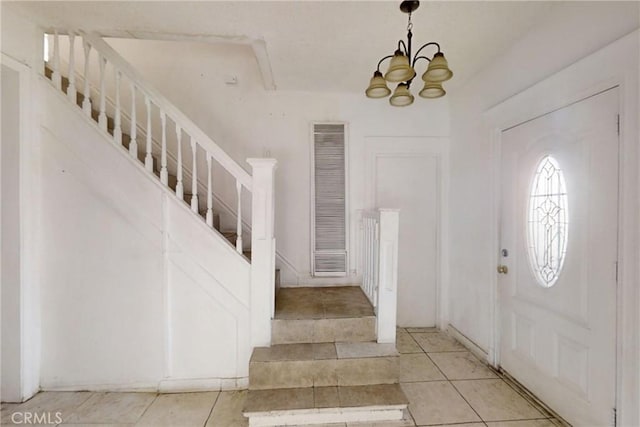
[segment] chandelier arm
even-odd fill
[[[405,55],[409,56],[409,52],[405,43],[403,40],[399,40],[398,43],[398,50],[402,50],[400,49],[401,45],[404,49],[404,51]]]
[[[380,71],[380,67],[383,61],[387,60],[385,59],[393,58],[393,55],[388,55],[384,57],[378,62],[377,69],[377,71]]]
[[[431,61],[428,57],[424,56],[416,56],[413,61],[412,63],[412,67],[414,68],[416,63],[418,60],[419,59],[424,59],[428,61],[428,62],[432,62]]]
[[[416,60],[417,59],[420,52],[425,48],[431,45],[432,45],[436,46],[438,50],[437,52],[440,52],[440,45],[436,42],[430,42],[426,44],[425,44],[418,49],[415,55],[416,55],[413,61],[414,65]]]

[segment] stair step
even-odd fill
[[[359,342],[374,341],[376,337],[375,327],[376,321],[373,308],[360,288],[356,286],[345,286],[341,287],[309,288],[281,288],[277,295],[275,317],[272,321],[272,344],[336,342]]]
[[[387,421],[386,426],[396,425],[404,418],[406,409],[409,401],[398,384],[383,384],[381,385],[298,388],[271,390],[249,390],[243,412],[244,416],[249,418],[249,426],[268,426],[321,424],[355,422],[378,422]]]
[[[375,316],[368,316],[356,318],[322,319],[303,320],[297,319],[272,319],[272,344],[307,343],[346,342],[368,342],[376,339],[376,334],[375,329],[376,321]]]
[[[249,365],[249,382],[250,390],[329,386],[342,386],[384,384],[393,384],[399,382],[399,355],[394,344],[369,343],[326,343],[286,344],[255,348]]]

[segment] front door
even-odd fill
[[[499,365],[574,426],[610,426],[615,405],[616,351],[616,312],[618,201],[618,89],[614,88],[504,131],[502,135],[502,168],[501,247],[499,272]]]

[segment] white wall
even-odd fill
[[[31,397],[39,388],[40,340],[39,326],[37,248],[35,241],[37,230],[37,219],[35,213],[37,209],[37,193],[33,184],[37,171],[37,153],[33,153],[33,112],[32,67],[39,62],[42,50],[41,45],[42,33],[36,26],[9,11],[1,4],[1,42],[3,73],[8,69],[13,70],[7,75],[15,77],[11,82],[12,88],[20,98],[19,102],[3,94],[3,108],[5,102],[14,102],[14,121],[7,126],[13,125],[13,135],[5,135],[3,125],[3,157],[6,146],[11,148],[11,156],[4,160],[2,182],[3,189],[2,210],[9,209],[14,216],[8,223],[3,220],[2,230],[3,244],[12,246],[3,248],[2,284],[3,310],[2,325],[3,329],[2,356],[2,400],[22,401]],[[5,276],[5,251],[11,251],[13,256],[10,267],[14,269],[12,277]],[[4,381],[10,377],[13,381],[9,389]],[[5,339],[5,335],[13,338],[12,347]],[[5,199],[4,192],[8,187],[12,193]],[[6,236],[12,236],[10,243],[4,241]],[[8,290],[11,294],[8,300],[4,300]],[[12,319],[7,319],[4,315],[10,315]],[[9,176],[4,175],[11,170]]]
[[[2,122],[1,151],[2,165],[1,169],[2,195],[2,235],[1,266],[2,336],[1,366],[2,372],[0,376],[2,384],[1,393],[3,401],[21,401],[22,384],[21,379],[21,337],[22,323],[20,317],[21,306],[20,249],[19,163],[20,157],[19,104],[19,73],[2,64],[1,80],[2,86]]]
[[[20,15],[15,13],[12,8],[7,8],[4,4],[0,4],[1,26],[1,36],[0,40],[2,52],[19,62],[29,66],[35,70],[41,69],[43,55],[42,30],[36,25]]]
[[[489,129],[485,121],[485,113],[493,106],[524,90],[636,29],[639,25],[638,3],[582,3],[565,2],[554,5],[547,19],[461,88],[451,97],[451,148],[450,287],[450,323],[469,339],[489,353],[493,352],[492,287],[495,282],[497,252],[494,171],[498,164]],[[618,63],[620,75],[635,75],[636,80],[627,82],[631,92],[626,98],[627,143],[627,165],[623,165],[625,188],[623,203],[627,210],[637,206],[637,184],[635,172],[638,166],[635,148],[637,137],[637,73],[633,73],[633,57],[637,58],[637,46],[632,43],[636,35],[626,42],[607,49],[610,54],[597,57],[607,62],[607,73],[596,78],[608,79]],[[637,332],[630,331],[624,338],[623,347],[629,357],[622,360],[628,381],[624,380],[621,400],[625,405],[622,425],[637,425],[640,416],[637,412],[638,391],[637,350]],[[624,251],[627,256],[637,259],[637,220],[622,219],[623,235],[636,236],[626,241]],[[637,287],[637,263],[630,263],[624,281],[630,291]],[[638,307],[633,302],[624,306],[625,323],[636,324]],[[557,94],[571,96],[569,87],[557,78],[553,87]],[[597,70],[600,64],[596,59],[589,62],[590,69]],[[531,104],[545,104],[546,99],[531,99]],[[581,75],[569,74],[567,80],[580,80]],[[636,302],[633,292],[626,297]],[[597,79],[589,85],[598,83]]]
[[[314,121],[344,121],[349,123],[348,147],[351,236],[350,252],[355,252],[357,237],[356,211],[366,207],[365,195],[370,185],[365,179],[364,163],[365,138],[373,136],[448,136],[448,99],[427,100],[417,97],[414,106],[401,109],[391,107],[386,100],[369,100],[362,94],[314,93],[264,90],[256,62],[249,49],[242,46],[176,42],[109,39],[109,43],[132,64],[156,87],[182,110],[240,164],[246,167],[245,158],[270,156],[279,160],[276,175],[276,235],[280,266],[283,270],[283,282],[288,285],[317,283],[310,278],[310,123]],[[235,198],[231,187],[226,189],[215,189],[233,207]],[[238,85],[225,85],[225,79],[232,76],[237,77]],[[351,270],[357,268],[357,257],[351,257]],[[362,76],[363,93],[370,76]],[[354,283],[357,277],[353,276],[346,280]]]
[[[41,184],[42,194],[40,249],[42,308],[42,357],[41,387],[46,390],[61,389],[100,389],[181,390],[245,387],[250,353],[248,317],[250,266],[227,242],[169,192],[122,148],[114,146],[79,109],[53,88],[47,79],[38,80],[40,92],[42,171]]]

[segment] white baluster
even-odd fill
[[[168,186],[167,154],[166,151],[166,114],[164,111],[160,111],[161,123],[161,170],[160,175],[161,183]]]
[[[146,139],[146,147],[145,166],[146,170],[153,173],[152,141],[151,116],[151,104],[150,100],[148,96],[145,97],[145,102],[147,113]]]
[[[177,147],[178,147],[177,160],[177,173],[176,194],[179,199],[184,200],[183,176],[182,159],[182,150],[181,146],[182,134],[182,130],[180,126],[176,123]]]
[[[137,134],[136,111],[136,88],[135,84],[131,81],[131,96],[132,100],[131,113],[130,142],[129,143],[129,152],[133,157],[137,157]]]
[[[241,253],[243,252],[242,235],[242,214],[241,209],[242,205],[241,200],[242,186],[240,181],[236,180],[237,200],[238,204],[237,205],[237,231],[236,248],[237,252]]]
[[[69,56],[69,77],[68,75],[69,84],[67,90],[67,96],[71,102],[76,103],[77,99],[75,81],[75,35],[73,32],[69,32],[69,43],[70,47]]]
[[[369,253],[370,249],[369,234],[369,218],[365,218],[364,222],[365,244],[365,252],[364,256],[365,264],[364,270],[365,274],[364,280],[368,296],[370,292],[370,276]]]
[[[101,129],[106,132],[107,130],[106,102],[105,85],[105,70],[107,59],[101,54],[99,54],[100,83],[100,100],[99,109],[98,124]]]
[[[199,209],[198,200],[197,189],[198,191],[197,184],[197,160],[196,156],[197,148],[197,143],[195,139],[192,136],[191,139],[192,157],[193,155],[192,164],[192,183],[191,192],[192,190],[191,208],[193,212],[198,213]]]
[[[212,190],[212,157],[207,152],[207,202],[206,221],[207,225],[213,227]]]
[[[54,33],[54,47],[52,67],[52,80],[54,85],[57,89],[61,90],[61,78],[60,69],[59,46],[59,38],[57,30]]]
[[[121,73],[119,70],[115,70],[115,100],[116,104],[115,108],[114,127],[114,142],[119,145],[123,144],[122,143],[121,114],[121,104],[120,95],[121,77]]]
[[[84,98],[82,106],[83,110],[87,116],[91,117],[91,104],[90,93],[89,70],[89,65],[91,46],[87,40],[83,38],[84,58],[85,62],[84,67],[84,90],[83,92]]]

